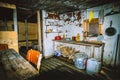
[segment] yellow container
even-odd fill
[[[80,34],[78,32],[76,36],[76,41],[80,41]]]

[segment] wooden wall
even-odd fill
[[[38,34],[37,36],[38,31],[37,28],[37,24],[35,23],[28,23],[28,39],[30,40],[34,40],[38,39]],[[26,36],[25,33],[26,35],[25,27],[25,23],[23,22],[18,22],[18,39],[19,41],[24,40],[26,40]],[[9,31],[10,30],[12,30],[13,21],[9,21],[7,23]]]
[[[28,23],[28,37],[29,43],[28,41],[28,46],[31,46],[33,43],[33,41],[37,41],[38,39],[38,30],[37,23]],[[26,46],[26,35],[25,26],[25,22],[20,22],[19,20],[18,25],[18,41],[19,47],[22,46]],[[13,22],[14,21],[7,21],[7,23],[4,21],[0,20],[0,31],[13,31],[14,30],[13,27],[14,29]]]
[[[14,31],[0,31],[0,44],[8,44],[8,48],[13,48],[14,50],[18,52],[18,42],[17,33]]]
[[[28,39],[31,40],[36,40],[37,38],[37,24],[33,23],[28,23]],[[26,35],[25,27],[24,23],[20,22],[18,23],[19,29],[19,41],[22,40],[26,40],[26,36],[25,33]]]

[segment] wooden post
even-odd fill
[[[14,27],[14,31],[18,32],[17,21],[17,10],[15,9],[13,9],[13,15]]]
[[[17,9],[13,9],[13,17],[14,27],[14,31],[16,31],[17,35],[17,43],[18,41],[18,29],[17,16]],[[18,51],[19,53],[19,50]]]
[[[38,9],[37,14],[37,18],[38,30],[38,41],[39,49],[41,52],[42,48],[42,41],[41,32],[42,32],[40,19],[40,11]]]
[[[92,46],[92,48],[91,57],[94,58],[94,56],[95,46]]]
[[[25,28],[26,40],[26,48],[28,51],[28,27],[27,20],[25,20]]]
[[[99,34],[103,34],[103,24],[99,24]]]
[[[103,57],[104,53],[103,55],[104,51],[104,49],[105,43],[102,43],[102,48],[101,59],[101,66],[103,66],[103,59],[104,55]]]

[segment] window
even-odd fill
[[[84,33],[88,33],[86,34],[85,35],[85,36],[92,37],[97,37],[100,33],[101,35],[101,28],[103,27],[99,26],[99,23],[98,18],[93,18],[90,23],[88,20],[84,20]]]

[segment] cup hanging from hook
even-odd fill
[[[75,20],[75,16],[74,18],[73,13],[72,11],[72,15],[70,19],[72,22]]]

